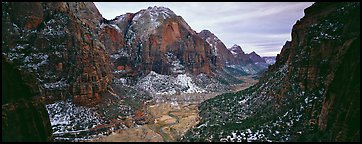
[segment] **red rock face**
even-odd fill
[[[30,73],[18,70],[17,66],[12,64],[2,56],[2,142],[27,141],[52,141],[52,129],[50,123],[49,118],[44,102],[40,97],[40,92],[35,77]]]
[[[148,74],[151,70],[161,74],[169,75],[172,74],[172,61],[179,61],[181,66],[182,64],[186,71],[195,74],[204,73],[208,75],[212,74],[212,67],[210,47],[200,38],[196,34],[181,17],[177,16],[169,9],[161,7],[151,7],[133,14],[129,13],[115,18],[107,23],[103,28],[100,37],[105,41],[104,45],[109,48],[113,63],[115,64],[114,69],[120,65],[125,66],[130,68],[130,71],[124,72],[132,76]],[[152,13],[157,13],[157,17],[150,14]]]
[[[105,26],[100,33],[101,33],[100,38],[100,39],[109,52],[114,52],[120,47],[124,47],[125,43],[123,34],[119,32],[115,29],[110,26]]]
[[[10,59],[24,70],[33,72],[37,77],[43,89],[43,93],[49,98],[59,99],[61,95],[65,96],[70,94],[75,102],[81,104],[94,104],[100,101],[100,97],[99,93],[105,90],[112,77],[111,70],[109,63],[109,57],[106,53],[104,46],[99,40],[96,27],[102,19],[102,17],[96,8],[93,3],[69,3],[55,2],[53,3],[3,3],[3,30],[4,41],[2,49],[8,59]]]
[[[155,36],[160,38],[159,43],[151,42],[155,47],[150,47],[150,50],[153,55],[149,55],[149,58],[154,60],[153,63],[157,65],[160,64],[160,74],[170,74],[170,67],[167,63],[166,53],[170,52],[177,55],[176,56],[181,62],[191,73],[195,74],[204,73],[208,75],[212,75],[211,74],[210,62],[208,58],[211,54],[210,47],[208,47],[203,40],[196,35],[188,32],[186,28],[182,26],[181,22],[177,19],[169,19],[161,25],[159,29],[156,30]],[[158,66],[154,66],[148,70],[158,71]],[[156,55],[160,55],[162,57],[157,58]],[[158,34],[158,31],[163,32]]]
[[[27,29],[33,29],[39,26],[39,25],[42,21],[44,17],[44,14],[42,10],[42,6],[41,3],[9,3],[9,7],[8,11],[11,16],[11,21],[17,24],[19,25],[17,26],[23,27]],[[23,17],[18,17],[18,16],[22,16]]]

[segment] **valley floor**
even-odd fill
[[[143,125],[137,125],[132,128],[113,131],[111,135],[96,139],[91,141],[112,142],[159,142],[176,141],[184,135],[188,130],[196,125],[199,121],[198,108],[198,104],[206,100],[214,97],[223,93],[195,93],[193,94],[167,95],[161,95],[157,96],[152,102],[148,102],[144,107],[145,110],[149,118],[151,118],[150,123]],[[235,85],[230,90],[234,92],[242,90],[247,88],[253,85],[259,81],[249,77],[241,77],[239,78],[245,82],[241,84]]]

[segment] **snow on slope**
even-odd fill
[[[59,133],[63,133],[71,131],[77,131],[86,130],[102,123],[103,123],[103,120],[98,117],[96,112],[93,111],[89,108],[81,106],[75,106],[69,98],[66,102],[62,101],[59,101],[55,103],[46,105],[47,110],[49,115],[50,121],[53,128],[53,133],[55,134]]]
[[[137,84],[136,83],[136,87],[143,89],[150,92],[151,93],[161,95],[172,95],[178,93],[202,93],[207,91],[197,86],[192,79],[190,75],[186,74],[179,74],[175,77],[166,75],[162,75],[157,73],[153,71],[151,71],[147,76],[139,80]]]
[[[135,15],[132,20],[131,28],[133,27],[139,31],[137,31],[141,36],[141,38],[143,38],[149,34],[153,32],[153,30],[154,30],[159,27],[164,20],[176,16],[176,14],[168,8],[155,6],[153,7],[148,7],[147,9],[143,9],[135,14]]]

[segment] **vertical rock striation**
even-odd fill
[[[73,2],[66,3],[62,2],[46,3],[19,3],[5,2],[1,4],[3,10],[2,33],[3,37],[2,52],[10,61],[17,65],[22,69],[34,73],[40,85],[44,89],[43,93],[51,100],[55,100],[71,96],[75,103],[86,105],[91,105],[100,102],[100,93],[106,90],[107,86],[112,78],[112,75],[109,63],[109,58],[104,46],[98,37],[99,25],[102,17],[93,3]]]

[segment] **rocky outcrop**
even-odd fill
[[[360,135],[360,101],[359,81],[360,75],[360,60],[359,56],[360,48],[360,2],[353,3],[316,3],[305,10],[305,16],[293,26],[292,35],[292,41],[286,43],[276,61],[260,79],[258,84],[246,90],[233,94],[227,94],[216,97],[205,102],[199,107],[202,120],[198,127],[192,130],[187,137],[188,141],[288,141],[360,141]],[[214,117],[220,114],[222,118]],[[211,109],[216,111],[209,111]]]
[[[359,141],[359,128],[355,127],[359,124],[359,101],[360,93],[358,87],[360,84],[359,79],[359,67],[360,63],[358,54],[360,50],[360,36],[359,3],[317,3],[305,10],[305,16],[293,26],[292,37],[292,41],[285,44],[280,55],[278,55],[276,64],[269,70],[272,71],[277,67],[284,65],[288,65],[288,77],[284,80],[290,82],[284,84],[279,95],[282,99],[288,97],[287,91],[291,91],[293,83],[298,85],[301,91],[308,93],[321,92],[317,95],[321,102],[315,102],[314,107],[309,110],[311,113],[308,121],[314,121],[309,124],[317,126],[319,138],[315,138],[317,134],[315,133],[308,135],[313,140],[319,139],[325,141]],[[302,140],[304,137],[297,140]]]
[[[17,3],[6,2],[2,3],[3,12],[2,19],[3,28],[2,33],[3,39],[2,50],[7,58],[23,70],[32,72],[36,77],[40,85],[44,89],[43,93],[48,99],[53,100],[69,97],[73,98],[74,102],[83,105],[91,105],[100,101],[100,93],[106,90],[108,84],[112,78],[111,70],[109,64],[109,57],[106,53],[104,45],[100,41],[98,37],[98,27],[102,19],[103,19],[93,3],[73,2],[66,3],[62,2],[46,3]]]
[[[219,69],[220,68],[221,68],[225,66],[225,65],[237,63],[237,62],[232,54],[226,47],[222,41],[216,36],[208,30],[203,30],[197,35],[199,36],[209,44],[212,49],[212,53],[215,58],[216,56],[216,62],[215,62]]]
[[[186,71],[196,75],[202,73],[209,75],[212,75],[212,70],[215,64],[212,60],[211,50],[208,44],[199,37],[197,35],[180,16],[178,16],[168,8],[154,6],[144,9],[136,13],[130,13],[121,15],[110,21],[105,22],[102,26],[101,38],[105,40],[105,45],[107,45],[112,59],[114,72],[123,76],[142,76],[147,75],[150,71],[154,71],[159,74],[168,75],[177,74],[181,71]],[[115,70],[119,66],[124,67],[129,69],[123,71]],[[107,40],[108,37],[112,39]]]
[[[245,64],[249,62],[249,57],[247,55],[242,49],[239,45],[234,44],[230,49],[229,47],[229,50],[233,55],[236,60],[237,63],[238,61],[238,64]]]
[[[18,70],[18,68],[3,57],[2,58],[2,142],[17,141],[52,141],[52,131],[45,105],[40,94],[39,88],[36,84],[36,80],[33,75],[27,72],[22,71]]]
[[[236,60],[237,64],[239,64],[246,65],[246,64],[259,62],[262,63],[266,63],[264,59],[254,51],[249,54],[246,54],[242,49],[240,46],[235,44],[230,48],[229,49],[234,56],[234,57]]]
[[[212,49],[212,53],[216,59],[216,64],[219,68],[224,67],[228,65],[243,65],[252,64],[256,62],[257,62],[266,63],[264,62],[266,61],[253,51],[252,53],[248,54],[245,53],[240,46],[235,44],[230,48],[228,49],[220,39],[208,30],[202,30],[198,35],[208,43]]]
[[[216,36],[208,30],[203,30],[197,35],[199,36],[209,44],[212,50],[213,60],[218,69],[221,69],[227,73],[231,75],[238,76],[248,75],[252,74],[256,74],[260,73],[264,71],[268,68],[268,64],[266,63],[264,59],[254,52],[250,53],[251,54],[246,54],[239,45],[234,44],[232,48],[227,49],[223,42]]]
[[[312,55],[315,57],[322,56],[322,60],[326,58],[335,59],[335,61],[330,60],[329,66],[322,65],[319,69],[317,73],[328,73],[325,67],[329,67],[333,68],[333,71],[325,76],[327,77],[322,85],[326,87],[325,97],[323,99],[322,107],[319,113],[317,121],[318,123],[318,128],[322,134],[324,140],[329,141],[360,141],[360,88],[360,54],[360,2],[357,3],[343,3],[343,5],[338,5],[331,3],[323,4],[319,3],[310,8],[305,10],[306,14],[315,15],[319,15],[314,12],[321,8],[325,9],[331,13],[324,15],[328,18],[317,25],[313,25],[310,30],[320,30],[324,33],[316,36],[313,40],[317,39],[321,39],[321,42],[316,44],[320,46],[320,54],[316,53]],[[312,76],[308,76],[308,81],[312,82],[315,78],[312,71]],[[319,86],[307,83],[306,85],[312,87]],[[333,50],[327,51],[328,52],[322,50],[333,48]],[[318,50],[312,50],[311,52],[313,53]],[[337,53],[337,55],[332,55]]]

